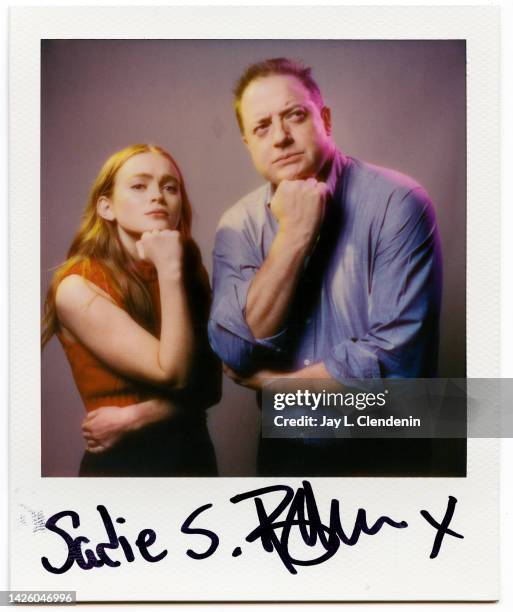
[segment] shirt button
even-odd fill
[[[307,366],[309,366],[311,362],[310,361],[309,359],[305,359],[304,361],[304,365]]]

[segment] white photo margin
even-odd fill
[[[284,479],[61,479],[40,477],[40,309],[39,245],[40,157],[40,40],[46,38],[218,38],[265,38],[358,39],[465,39],[467,43],[467,368],[468,377],[500,377],[500,235],[499,10],[491,7],[295,7],[292,19],[289,7],[105,8],[72,8],[19,8],[12,10],[10,28],[10,124],[9,129],[10,267],[11,289],[10,314],[10,504],[11,589],[76,590],[79,600],[251,600],[257,592],[259,600],[495,600],[498,596],[498,442],[476,439],[468,441],[468,475],[466,479],[425,479],[412,498],[412,479],[312,479],[320,506],[326,508],[332,496],[348,501],[343,516],[352,517],[356,506],[405,518],[414,529],[403,538],[399,532],[383,533],[381,538],[362,540],[358,547],[339,552],[331,561],[302,573],[299,581],[256,544],[245,548],[242,558],[232,558],[231,551],[255,525],[252,506],[234,508],[228,501],[234,494]],[[85,572],[76,568],[60,577],[45,572],[39,557],[64,554],[61,543],[34,523],[23,523],[24,512],[45,518],[63,509],[77,509],[89,537],[101,536],[95,509],[100,502],[127,518],[125,533],[135,536],[140,529],[151,526],[159,533],[158,542],[170,552],[165,561],[155,564],[134,563],[112,571]],[[221,546],[213,557],[201,562],[191,560],[184,551],[194,543],[180,536],[180,525],[192,510],[207,502],[215,505],[202,526],[213,528],[221,535]],[[458,521],[453,528],[465,534],[465,541],[446,541],[443,553],[436,561],[428,559],[434,531],[417,514],[421,507],[443,515],[448,494],[458,497]],[[391,566],[389,551],[401,551]],[[300,485],[295,479],[287,479],[287,484]]]

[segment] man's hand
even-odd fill
[[[282,233],[306,246],[310,246],[317,235],[322,221],[325,203],[327,198],[328,190],[326,183],[320,182],[313,178],[305,180],[282,181],[278,186],[270,204],[271,210],[278,222]]]
[[[92,453],[101,453],[113,447],[125,435],[132,430],[134,422],[134,416],[131,406],[124,407],[106,406],[90,411],[82,423],[82,430],[86,443],[86,450]]]
[[[260,390],[268,383],[275,379],[283,378],[287,377],[287,373],[268,370],[261,370],[250,375],[242,375],[235,371],[225,364],[223,364],[223,370],[228,377],[238,384],[254,390]]]
[[[237,384],[256,390],[262,390],[265,385],[277,379],[310,379],[314,380],[318,379],[329,380],[333,380],[323,363],[324,362],[320,362],[293,372],[283,372],[264,369],[256,372],[250,375],[245,376],[238,373],[225,364],[223,364],[223,372]]]

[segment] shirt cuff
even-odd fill
[[[375,353],[370,350],[360,341],[347,340],[339,344],[332,349],[329,355],[324,361],[325,367],[333,378],[342,384],[351,387],[364,388],[367,390],[380,390],[383,386],[381,379],[381,372],[378,358]]]

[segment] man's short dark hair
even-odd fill
[[[257,79],[273,75],[290,75],[296,77],[310,93],[312,99],[319,108],[323,108],[324,104],[321,92],[317,84],[311,74],[311,68],[307,66],[301,61],[292,60],[287,58],[271,58],[253,64],[248,67],[237,81],[233,90],[234,96],[234,107],[241,134],[244,130],[240,109],[240,104],[242,96],[244,92],[250,83]]]

